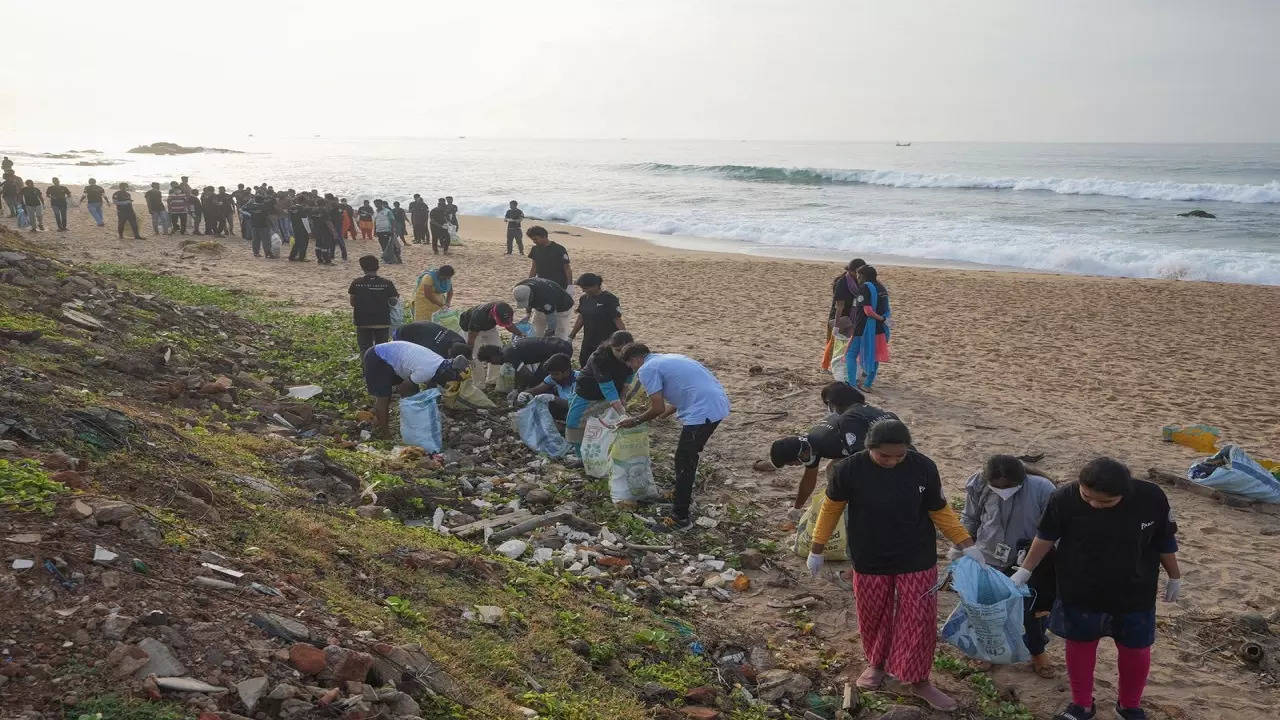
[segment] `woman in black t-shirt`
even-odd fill
[[[807,565],[815,576],[821,568],[827,540],[846,507],[849,554],[854,566],[853,584],[859,629],[868,666],[856,680],[859,689],[878,690],[888,674],[910,687],[912,692],[937,710],[953,711],[958,704],[929,681],[937,638],[936,553],[935,530],[939,530],[968,556],[983,563],[983,555],[943,497],[938,469],[931,459],[911,449],[911,435],[902,421],[891,419],[873,423],[864,442],[867,449],[842,460],[831,479],[814,530]]]
[[[582,330],[584,334],[579,354],[579,365],[584,368],[592,353],[616,331],[627,330],[622,318],[619,299],[613,294],[602,289],[602,276],[592,273],[585,273],[578,278],[577,284],[583,291],[576,310],[578,317],[573,328],[569,334],[570,341]]]
[[[625,415],[626,389],[634,374],[630,367],[621,360],[621,351],[635,340],[630,332],[617,331],[591,355],[579,374],[576,387],[576,396],[568,411],[566,419],[566,440],[574,446],[575,451],[582,441],[586,420],[607,411],[611,406],[621,415]]]
[[[1152,483],[1134,480],[1127,466],[1111,458],[1099,458],[1084,466],[1077,482],[1061,487],[1051,495],[1029,553],[1012,577],[1016,584],[1027,584],[1032,572],[1053,548],[1058,594],[1050,617],[1049,630],[1064,638],[1072,701],[1056,719],[1086,720],[1095,717],[1093,690],[1097,647],[1101,637],[1112,636],[1117,649],[1118,683],[1116,713],[1126,720],[1145,720],[1146,714],[1140,707],[1151,660],[1151,648],[1155,639],[1155,607],[1160,567],[1169,575],[1162,597],[1165,602],[1176,602],[1180,591],[1180,570],[1177,559],[1176,525],[1165,492]]]

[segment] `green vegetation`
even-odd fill
[[[196,716],[176,703],[146,701],[112,695],[107,695],[82,702],[67,709],[64,716],[68,720],[190,720]]]
[[[58,325],[53,319],[41,314],[16,311],[0,306],[0,329],[20,332],[36,330],[46,334],[54,333]]]
[[[685,658],[674,662],[658,662],[634,661],[628,666],[639,682],[655,682],[680,694],[685,694],[688,690],[709,684],[712,678],[711,666],[702,658],[689,654]]]
[[[987,674],[976,670],[964,659],[951,654],[939,652],[935,655],[934,664],[935,669],[946,672],[962,679],[966,679],[977,691],[977,704],[983,718],[990,720],[1034,720],[1033,714],[1019,703],[1002,700],[992,678]]]
[[[53,481],[36,460],[24,459],[13,461],[0,458],[0,505],[6,509],[35,510],[48,513],[54,509],[54,496],[69,491],[65,485]]]
[[[244,292],[196,283],[181,277],[161,274],[134,266],[106,263],[94,265],[94,270],[103,275],[122,281],[132,289],[141,293],[161,295],[175,301],[196,306],[215,306],[228,310],[243,310],[262,303]]]

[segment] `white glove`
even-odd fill
[[[1166,581],[1165,589],[1163,595],[1163,601],[1169,603],[1177,602],[1180,592],[1181,580],[1171,578]]]
[[[824,563],[825,559],[823,555],[818,554],[811,553],[807,556],[806,564],[812,577],[817,577]]]
[[[1018,567],[1011,577],[1011,579],[1016,586],[1025,586],[1031,577],[1031,571],[1021,567]]]
[[[522,406],[527,404],[531,401],[532,397],[531,393],[525,392],[520,392],[516,398],[516,404]]]
[[[954,546],[948,551],[947,558],[950,561],[954,561],[962,557],[964,553],[957,547]]]
[[[986,565],[985,555],[981,549],[977,545],[972,545],[961,551],[962,555],[970,558],[983,565]]]

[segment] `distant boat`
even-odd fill
[[[909,141],[904,143],[902,142],[895,142],[895,146],[900,147],[909,147],[911,146],[911,142]]]

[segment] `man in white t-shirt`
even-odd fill
[[[618,425],[623,428],[632,427],[656,418],[675,414],[683,426],[674,457],[675,483],[670,524],[676,532],[694,527],[691,515],[692,494],[700,453],[720,422],[730,414],[730,402],[721,384],[712,372],[700,363],[683,355],[671,354],[652,354],[647,346],[635,342],[624,350],[622,360],[634,371],[650,398],[650,408],[639,416],[624,418]]]
[[[419,383],[431,387],[460,379],[461,372],[467,368],[469,360],[463,355],[449,361],[433,351],[411,342],[392,341],[371,346],[363,355],[363,375],[369,392],[374,398],[374,434],[383,434],[387,430],[390,400],[393,392],[397,391],[406,396],[418,393]]]

